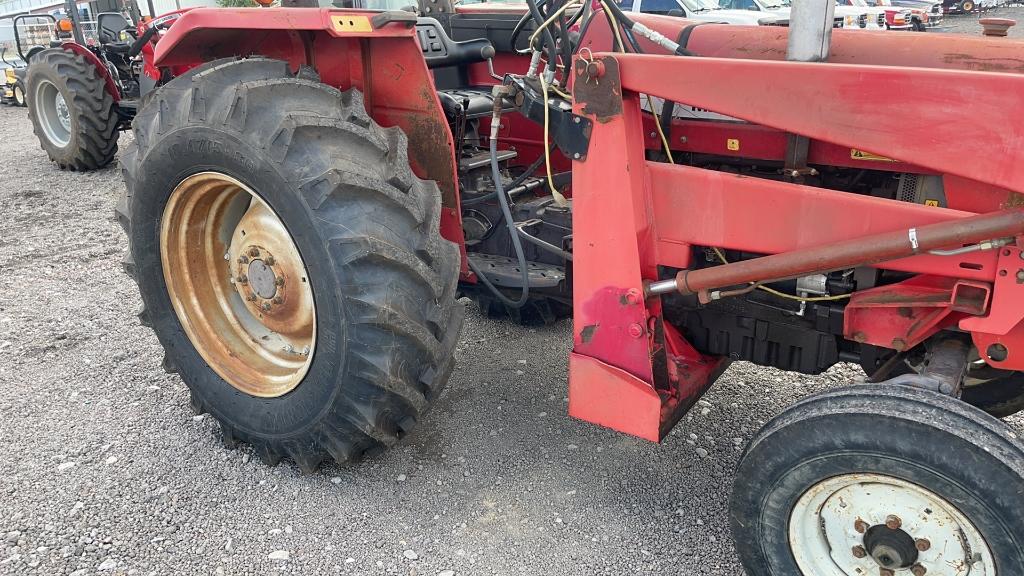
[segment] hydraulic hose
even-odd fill
[[[489,147],[492,175],[501,209],[520,268],[522,287],[520,296],[518,300],[513,300],[504,295],[473,263],[467,256],[468,265],[480,281],[504,304],[512,308],[521,308],[527,303],[529,296],[529,270],[518,232],[509,207],[509,200],[503,187],[497,150],[498,128],[500,124],[500,120],[504,87],[494,86],[494,104],[490,134]],[[535,3],[530,0],[530,4],[535,7]]]
[[[555,70],[558,57],[556,44],[554,38],[549,30],[545,27],[542,31],[543,44],[542,47],[546,48],[548,56],[548,70]],[[545,19],[540,10],[536,0],[526,0],[530,13],[538,27],[543,26]]]

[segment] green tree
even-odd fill
[[[256,7],[259,5],[253,0],[217,0],[217,4],[221,7],[231,8],[238,7]]]

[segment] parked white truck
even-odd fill
[[[835,17],[842,20],[844,29],[886,30],[885,10],[868,6],[846,6],[837,4],[835,11]],[[718,0],[718,4],[724,9],[733,9],[753,11],[765,14],[772,14],[782,19],[788,20],[791,8],[791,0]]]

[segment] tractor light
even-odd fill
[[[59,32],[69,33],[72,32],[73,26],[71,20],[65,18],[57,21],[56,26]]]
[[[850,15],[846,15],[845,18],[845,26],[847,27],[852,26],[856,24],[856,19],[854,16]]]
[[[272,5],[274,1],[275,0],[254,0],[262,7],[268,7]]]

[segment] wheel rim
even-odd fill
[[[24,94],[20,86],[15,86],[13,91],[14,91],[15,102],[19,105],[23,105],[25,101]]]
[[[789,523],[789,541],[796,562],[803,575],[824,576],[862,576],[866,575],[911,576],[992,576],[996,574],[992,555],[982,535],[959,510],[943,498],[915,484],[885,475],[873,474],[847,474],[822,481],[803,494],[792,511]]]
[[[316,330],[314,301],[304,263],[288,231],[272,209],[250,188],[232,177],[214,172],[203,172],[184,179],[172,192],[162,215],[160,243],[164,277],[172,305],[190,341],[210,367],[229,384],[246,393],[261,397],[277,397],[292,391],[305,377],[313,357]]]
[[[71,132],[71,119],[70,110],[58,87],[48,80],[40,80],[40,86],[36,91],[35,107],[39,117],[41,126],[48,140],[59,147],[64,147],[69,144]]]

